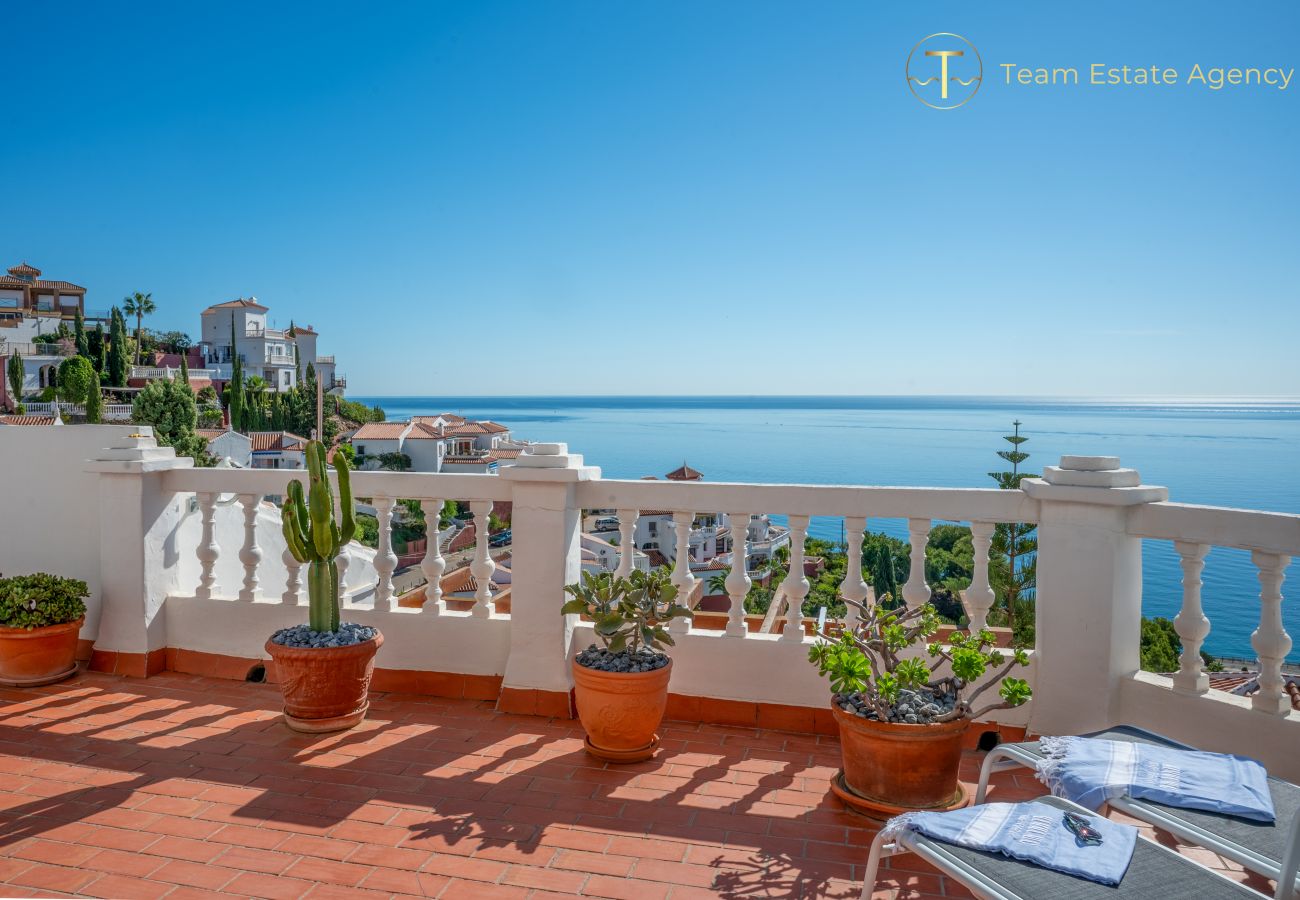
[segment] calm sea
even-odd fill
[[[1300,400],[1070,400],[956,397],[444,397],[357,397],[384,407],[390,419],[443,411],[501,422],[526,439],[565,442],[611,478],[663,475],[685,461],[714,481],[990,487],[988,472],[1005,468],[995,451],[1009,447],[1001,438],[1019,418],[1031,470],[1058,462],[1062,454],[1116,455],[1141,472],[1144,482],[1168,486],[1173,501],[1300,513]],[[1203,602],[1212,626],[1206,649],[1217,654],[1254,658],[1249,639],[1259,619],[1258,583],[1247,553],[1216,548],[1208,556],[1204,574]],[[1181,601],[1180,570],[1172,545],[1146,541],[1144,613],[1174,617]],[[1289,567],[1287,584],[1298,598],[1283,602],[1286,627],[1298,646],[1290,658],[1300,662],[1300,562]],[[839,539],[839,520],[813,520],[813,535]],[[872,527],[906,539],[905,522],[873,519]]]

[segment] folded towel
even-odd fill
[[[1149,744],[1074,737],[1044,737],[1039,744],[1045,757],[1038,765],[1038,776],[1053,794],[1095,810],[1108,801],[1124,795],[1176,807],[1210,811],[1270,823],[1276,821],[1265,769],[1257,762],[1240,756],[1178,749]]]
[[[1087,817],[1089,826],[1101,835],[1101,843],[1087,843],[1079,839],[1064,823],[1064,810],[1040,801],[1019,803],[990,803],[949,812],[913,812],[894,817],[885,826],[886,839],[904,829],[915,831],[937,840],[972,849],[999,853],[1047,868],[1108,885],[1118,885],[1131,861],[1137,837],[1136,827],[1110,821],[1100,816]]]

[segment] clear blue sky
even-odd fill
[[[316,325],[356,394],[729,393],[1298,394],[1300,78],[1288,88],[1008,87],[998,65],[1089,66],[1297,66],[1300,6],[1288,0],[1254,3],[1016,3],[538,2],[513,3],[253,4],[11,4],[5,32],[26,49],[0,82],[10,127],[0,153],[7,204],[0,231],[4,265],[24,259],[89,288],[88,306],[104,308],[131,290],[152,291],[161,308],[151,325],[198,332],[198,310],[212,302],[255,293],[285,326],[290,317]],[[977,45],[985,63],[984,87],[964,108],[940,113],[913,100],[902,75],[908,49],[935,31],[959,32]]]

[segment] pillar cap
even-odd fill
[[[1061,457],[1061,466],[1045,466],[1042,477],[1027,479],[1020,485],[1027,495],[1035,499],[1056,500],[1114,506],[1136,505],[1149,502],[1160,502],[1168,499],[1168,488],[1142,484],[1140,474],[1134,469],[1121,467],[1119,457],[1066,455]]]

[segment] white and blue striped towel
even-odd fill
[[[1275,815],[1265,769],[1255,760],[1233,755],[1177,749],[1150,744],[1075,737],[1044,737],[1039,741],[1044,758],[1038,765],[1038,776],[1053,794],[1094,810],[1122,795],[1175,807],[1216,812],[1262,822],[1274,822]]]
[[[998,853],[1046,868],[1108,885],[1118,884],[1129,866],[1137,838],[1137,828],[1094,816],[1088,817],[1089,825],[1103,836],[1100,845],[1081,842],[1064,822],[1064,810],[1040,801],[1019,803],[990,803],[949,812],[911,812],[892,818],[885,827],[886,838],[902,829],[912,830],[937,840],[972,849]]]

